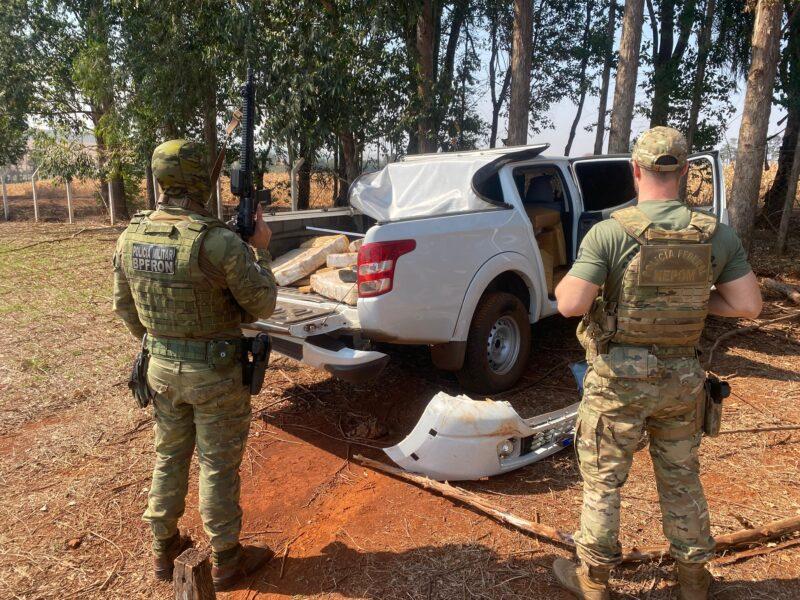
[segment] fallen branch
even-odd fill
[[[356,454],[352,459],[363,465],[392,476],[461,503],[483,514],[526,533],[539,537],[563,546],[574,547],[571,534],[518,516],[494,505],[478,495],[456,487],[405,471]],[[741,530],[715,538],[717,551],[721,552],[730,549],[762,543],[800,531],[800,515],[767,523],[756,528]],[[665,544],[656,546],[637,548],[624,552],[622,562],[638,562],[664,558],[669,555],[669,545]]]
[[[776,521],[773,521],[752,529],[745,529],[715,537],[716,552],[722,552],[730,549],[760,544],[800,531],[800,516],[795,516]],[[622,562],[635,562],[653,559],[659,559],[668,555],[669,547],[667,544],[633,550],[624,554]]]
[[[769,554],[789,548],[800,545],[800,539],[796,538],[771,546],[766,546],[752,549],[724,556],[714,559],[714,565],[729,565],[755,556],[759,556]]]
[[[798,312],[765,321],[748,327],[738,328],[720,335],[708,351],[708,358],[706,362],[706,369],[712,364],[715,350],[717,349],[721,342],[734,336],[762,329],[764,326],[779,322],[788,321],[800,317],[800,310]]]
[[[796,305],[800,305],[800,291],[795,287],[770,278],[762,278],[762,283],[767,289],[781,294],[785,296]]]
[[[365,457],[361,455],[355,455],[353,459],[363,465],[412,483],[425,489],[467,505],[499,521],[528,533],[548,540],[557,544],[573,547],[572,535],[552,527],[531,521],[513,514],[494,505],[478,495],[442,482],[435,481],[423,476],[416,475]]]
[[[43,240],[38,241],[33,243],[18,247],[9,249],[2,252],[0,254],[7,254],[20,251],[43,244],[70,240],[83,233],[88,232],[110,229],[117,229],[121,226],[101,226],[103,227],[83,228],[71,235],[62,237]]]

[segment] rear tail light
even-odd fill
[[[362,245],[358,253],[358,294],[360,298],[374,297],[387,293],[393,289],[393,282],[397,259],[402,255],[413,251],[416,247],[416,240],[398,240],[386,242],[375,242]]]

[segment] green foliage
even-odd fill
[[[25,152],[28,132],[27,116],[32,106],[34,82],[30,76],[27,48],[30,44],[29,34],[19,27],[26,13],[26,2],[22,0],[4,0],[0,15],[0,82],[0,165],[16,163]]]
[[[31,158],[38,168],[40,178],[53,178],[61,182],[71,181],[75,179],[91,179],[97,177],[97,164],[81,141],[63,134],[59,135],[53,134],[43,131],[35,131],[33,135],[33,144],[31,154]]]
[[[490,94],[495,112],[502,112],[513,16],[511,0],[432,0],[432,18],[434,67],[428,102],[421,101],[417,30],[424,0],[402,3],[340,0],[5,0],[0,8],[0,163],[13,162],[24,152],[29,124],[48,127],[57,134],[36,136],[34,155],[47,171],[67,179],[87,172],[92,159],[95,174],[125,179],[130,202],[140,194],[138,182],[155,146],[166,138],[222,139],[221,125],[240,104],[239,89],[248,63],[255,69],[257,81],[257,151],[265,167],[268,159],[334,157],[348,144],[349,160],[359,161],[364,148],[391,146],[397,155],[414,148],[419,124],[430,123],[430,139],[443,151],[485,146],[488,128],[477,107]],[[532,57],[530,123],[534,134],[552,126],[547,117],[552,106],[566,98],[576,102],[584,93],[595,94],[597,77],[605,55],[607,7],[605,0],[532,0],[534,26]],[[716,0],[711,49],[695,146],[720,144],[725,123],[730,117],[732,92],[748,64],[753,17],[740,0]],[[666,82],[667,122],[686,130],[692,94],[699,28],[703,15],[705,0],[653,0],[654,14],[670,33],[655,38],[676,48],[682,28],[689,32],[686,45],[669,61],[645,48],[645,89],[652,94],[658,82]],[[787,31],[777,101],[785,105],[799,97],[796,36]],[[97,141],[96,152],[88,153],[68,141],[93,135]],[[487,95],[487,71],[493,70],[494,91]],[[228,143],[228,159],[236,154],[236,141]],[[652,105],[639,107],[648,116]],[[66,154],[75,151],[74,165]]]

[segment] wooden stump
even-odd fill
[[[185,551],[175,560],[174,567],[173,581],[175,593],[175,600],[212,600],[216,599],[211,572],[211,566],[208,553],[194,548],[190,548]]]

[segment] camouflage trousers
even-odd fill
[[[239,506],[240,488],[239,470],[250,426],[251,411],[249,390],[241,383],[241,364],[237,361],[228,365],[212,367],[203,363],[176,361],[152,357],[148,368],[148,383],[155,393],[154,402],[156,459],[148,499],[148,505],[142,519],[150,524],[154,539],[153,546],[154,552],[162,551],[167,541],[177,532],[177,524],[185,509],[185,498],[188,489],[190,464],[196,446],[200,470],[199,483],[199,505],[205,531],[215,555],[238,546],[243,511]]]
[[[600,376],[590,367],[584,381],[584,396],[579,410],[575,444],[583,483],[583,502],[580,529],[575,535],[578,556],[591,566],[612,566],[621,560],[621,548],[618,538],[620,523],[620,491],[627,479],[633,456],[645,429],[650,433],[650,448],[662,515],[663,531],[670,543],[672,557],[687,562],[706,562],[712,558],[715,544],[711,535],[708,508],[699,477],[698,451],[700,442],[698,402],[703,399],[705,373],[695,358],[674,358],[663,361],[664,370],[658,377],[647,379],[609,379]]]

